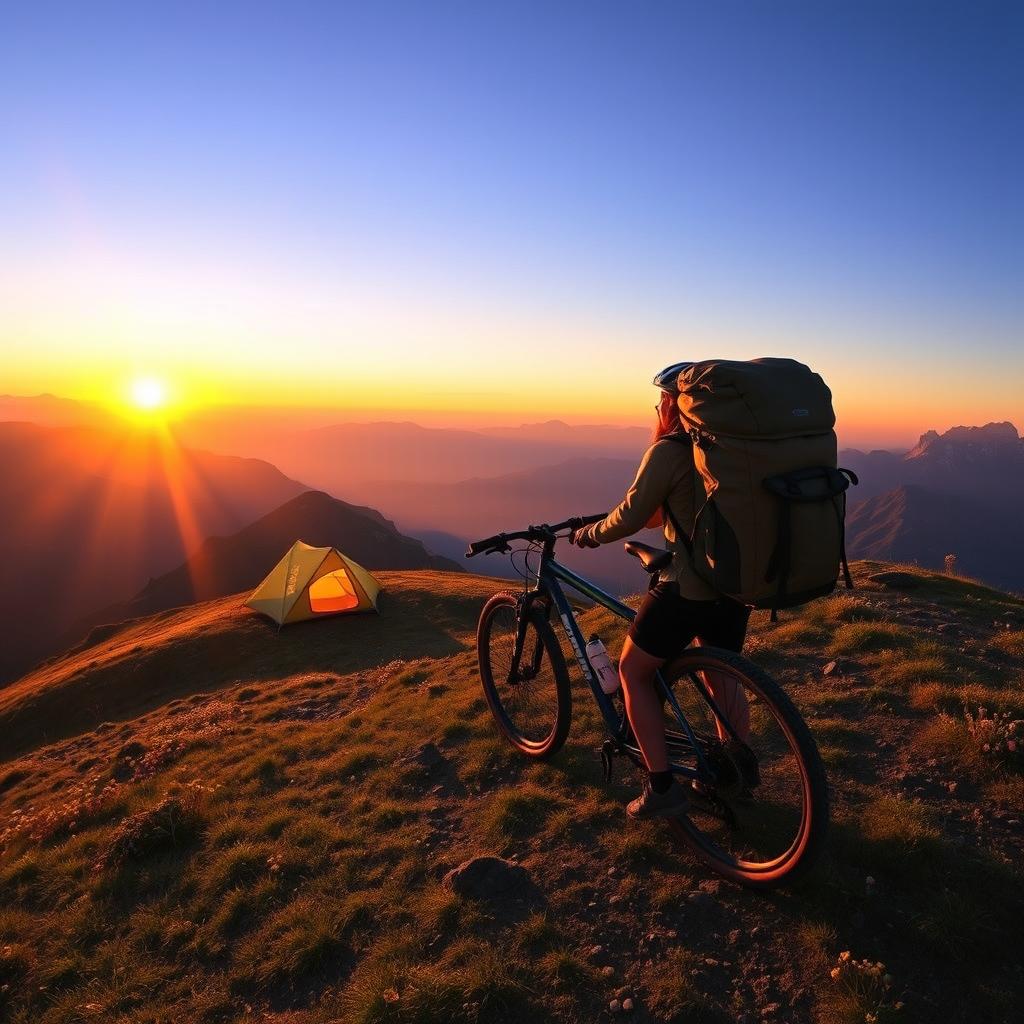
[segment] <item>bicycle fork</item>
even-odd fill
[[[537,592],[533,592],[520,598],[518,604],[516,637],[507,682],[512,685],[537,678],[543,656],[543,645],[540,633],[537,633],[536,642],[527,667],[523,668],[521,663],[523,657],[526,638],[527,626],[533,613],[533,606],[539,599],[543,605],[543,600]]]

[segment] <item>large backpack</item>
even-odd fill
[[[717,591],[751,607],[776,609],[795,606],[833,591],[842,568],[847,587],[852,587],[845,551],[846,489],[857,480],[853,472],[837,468],[837,439],[830,391],[820,376],[793,359],[763,358],[749,361],[709,360],[692,364],[681,372],[678,380],[680,421],[693,448],[695,466],[703,482],[706,498],[695,519],[688,543],[695,571]]]

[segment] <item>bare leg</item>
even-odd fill
[[[668,771],[668,761],[662,704],[653,684],[656,671],[664,664],[666,659],[651,656],[634,644],[628,635],[623,644],[619,667],[627,714],[648,769],[652,772]]]
[[[715,702],[729,721],[739,739],[748,743],[750,736],[750,719],[748,702],[743,687],[729,675],[706,671],[702,674],[710,689]],[[730,734],[716,718],[716,728],[719,738],[724,742],[730,739]]]

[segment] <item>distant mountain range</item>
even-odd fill
[[[1024,504],[1024,443],[1013,424],[1003,422],[979,427],[957,427],[940,434],[932,430],[922,435],[917,445],[903,456],[881,453],[842,452],[840,462],[861,474],[862,485],[853,492],[868,491],[865,500],[852,500],[848,523],[848,549],[851,557],[913,562],[932,568],[942,567],[946,554],[957,555],[957,571],[1009,589],[1024,591],[1024,546],[1019,525]]]
[[[129,601],[118,603],[93,614],[76,627],[80,637],[90,624],[117,622],[196,602],[254,589],[298,538],[314,546],[336,546],[369,570],[434,569],[463,571],[462,567],[445,558],[430,554],[419,541],[406,537],[374,509],[353,506],[321,492],[307,491],[233,534],[208,538],[184,564],[151,581]]]
[[[128,602],[153,580],[148,609],[195,599],[240,578],[248,586],[245,563],[257,583],[295,539],[338,546],[350,540],[352,557],[387,567],[414,568],[438,567],[442,561],[429,556],[420,543],[403,536],[377,512],[321,497],[286,505],[309,489],[266,462],[187,449],[159,433],[104,430],[96,427],[46,427],[26,422],[0,422],[0,506],[4,513],[0,535],[0,620],[4,625],[4,641],[0,648],[0,684],[17,676],[37,660],[78,638],[73,629],[94,620],[97,610]],[[233,536],[252,523],[257,528],[233,544],[216,539]],[[369,558],[374,537],[386,551]],[[191,589],[182,582],[189,573],[195,574]],[[260,520],[276,508],[281,515]]]
[[[637,427],[571,426],[555,421],[516,428],[493,428],[478,431],[424,427],[409,422],[346,423],[262,439],[251,449],[235,449],[236,453],[259,454],[288,474],[327,491],[355,500],[377,504],[377,484],[388,482],[423,484],[456,483],[478,477],[491,477],[552,465],[574,458],[638,458],[649,438],[649,431]],[[190,435],[186,424],[178,432],[186,440]]]
[[[34,659],[48,652],[55,640],[88,611],[134,594],[150,576],[165,572],[190,555],[209,535],[234,531],[306,489],[265,462],[166,447],[156,438],[77,427],[46,428],[32,423],[0,423],[0,506],[3,510],[3,526],[0,530],[0,619],[4,624],[4,642],[0,647],[0,682],[25,669]]]
[[[375,486],[376,501],[398,520],[403,530],[423,539],[434,549],[452,555],[462,555],[468,541],[503,531],[519,530],[536,523],[561,521],[571,516],[604,513],[619,503],[635,475],[640,456],[634,453],[630,458],[574,458],[558,463],[491,477],[479,477],[452,483],[380,483]],[[647,582],[635,559],[625,554],[620,543],[582,552],[564,541],[556,550],[560,561],[615,593],[640,591]],[[507,559],[492,556],[465,563],[478,571],[506,575]],[[433,530],[441,523],[448,535],[456,535],[447,545]],[[646,541],[659,544],[659,536],[652,530]]]

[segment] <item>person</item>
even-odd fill
[[[677,403],[679,375],[690,363],[680,363],[667,367],[652,381],[661,391],[653,440],[642,459],[636,477],[621,503],[601,521],[574,532],[571,542],[587,549],[626,538],[644,528],[662,527],[667,547],[674,552],[673,561],[645,597],[625,639],[620,658],[619,671],[627,714],[646,764],[647,774],[641,794],[627,805],[627,814],[634,819],[678,816],[689,806],[688,794],[669,769],[662,702],[654,684],[656,670],[679,655],[692,641],[739,652],[745,640],[750,609],[717,593],[694,571],[683,530],[692,525],[705,495],[694,465],[692,445],[682,427]],[[742,742],[749,736],[749,716],[742,688],[725,678],[707,679],[713,694]],[[719,738],[727,742],[727,733],[718,725]]]

